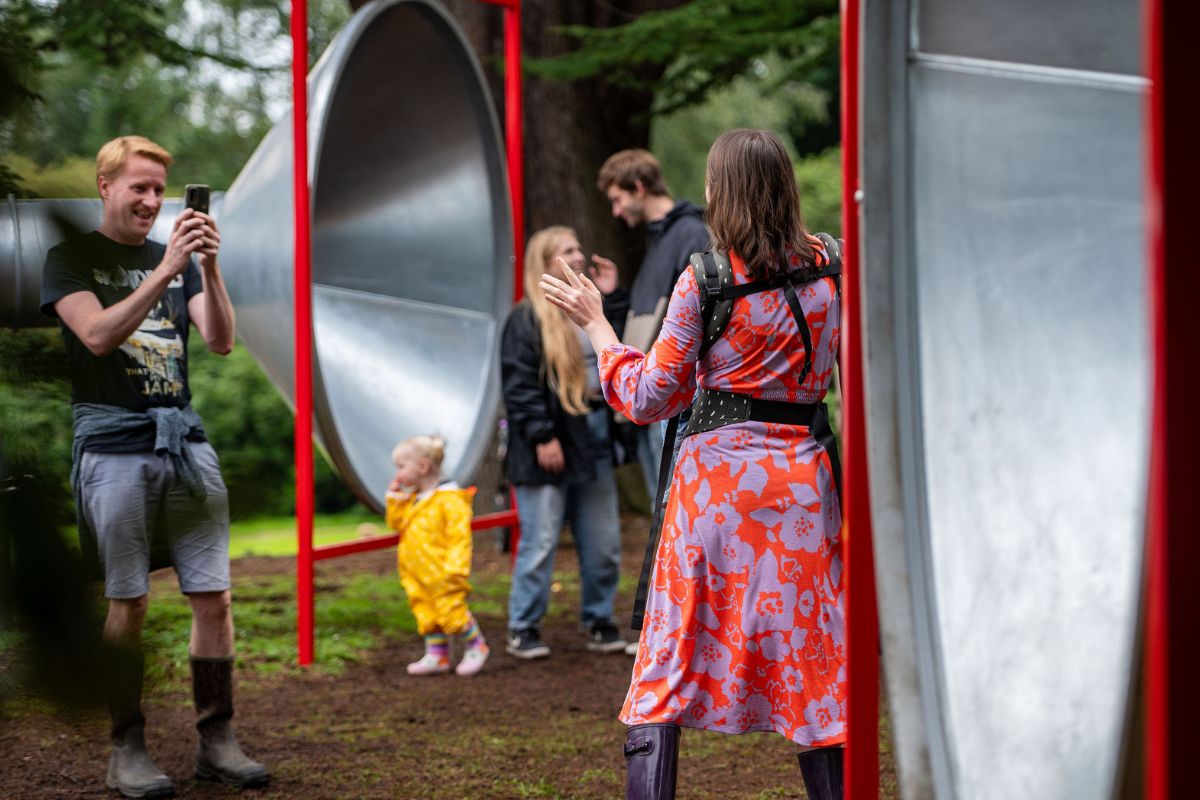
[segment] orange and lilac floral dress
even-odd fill
[[[805,426],[746,421],[685,437],[675,464],[632,682],[619,718],[626,724],[669,723],[724,732],[776,731],[799,745],[842,745],[846,736],[846,690],[840,512],[828,455]],[[605,397],[613,408],[640,424],[668,418],[688,407],[697,386],[770,400],[815,404],[825,396],[837,355],[841,308],[833,279],[823,278],[796,288],[813,343],[812,370],[802,384],[797,383],[805,360],[804,344],[781,288],[736,298],[726,332],[697,364],[703,330],[700,294],[691,268],[678,279],[661,332],[648,355],[624,345],[609,346],[598,357]],[[751,282],[742,259],[731,253],[735,284]],[[826,262],[822,244],[813,237],[820,267]]]

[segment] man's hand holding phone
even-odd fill
[[[198,255],[201,269],[210,270],[216,267],[220,238],[215,221],[208,212],[210,192],[208,185],[190,184],[185,187],[185,208],[176,220],[164,256],[163,263],[173,277],[182,273],[186,268],[189,259],[193,254]]]
[[[203,235],[200,246],[194,251],[198,254],[201,268],[211,270],[217,267],[217,256],[220,243],[220,235],[214,218],[206,212],[196,211],[195,215],[203,222],[201,229]]]
[[[209,186],[204,184],[187,184],[185,188],[185,207],[193,212],[195,216],[202,220],[203,241],[202,245],[194,250],[200,257],[200,266],[205,269],[210,270],[216,267],[216,258],[220,242],[220,238],[214,218],[209,214],[211,190]]]
[[[173,278],[186,270],[190,257],[204,246],[205,240],[204,221],[192,209],[185,209],[176,220],[169,238],[160,268],[165,268]]]

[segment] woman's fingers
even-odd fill
[[[582,325],[593,316],[590,310],[589,302],[593,293],[598,296],[600,294],[591,280],[574,272],[560,257],[558,261],[567,278],[567,283],[549,274],[542,274],[539,285],[546,299],[551,303],[562,310],[577,324]]]
[[[576,290],[559,280],[545,274],[540,281],[540,285],[544,293],[548,297],[553,297],[565,301],[569,301],[574,295]]]
[[[579,276],[575,272],[561,256],[557,258],[561,271],[566,275],[568,284],[575,287],[582,287]]]

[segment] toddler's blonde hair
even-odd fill
[[[399,442],[392,451],[392,461],[397,462],[402,450],[406,448],[410,449],[420,458],[428,458],[439,471],[443,461],[446,441],[443,437],[436,435],[417,435]]]

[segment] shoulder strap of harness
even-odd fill
[[[710,251],[702,254],[698,253],[691,256],[690,261],[701,296],[702,316],[705,330],[699,357],[703,357],[714,343],[720,338],[728,324],[732,309],[732,300],[724,297],[723,290],[733,289],[733,274],[732,265],[727,254],[721,251]]]
[[[698,358],[703,358],[711,347],[723,334],[729,322],[735,298],[775,288],[786,288],[794,284],[793,274],[783,274],[770,279],[734,286],[732,265],[727,254],[721,251],[692,254],[690,261],[701,296],[704,335]],[[842,264],[842,241],[822,232],[814,234],[824,246],[830,262],[819,271],[805,273],[803,283],[826,277],[833,277],[839,293]],[[806,329],[802,316],[797,320],[802,329]],[[794,316],[797,306],[789,301]]]

